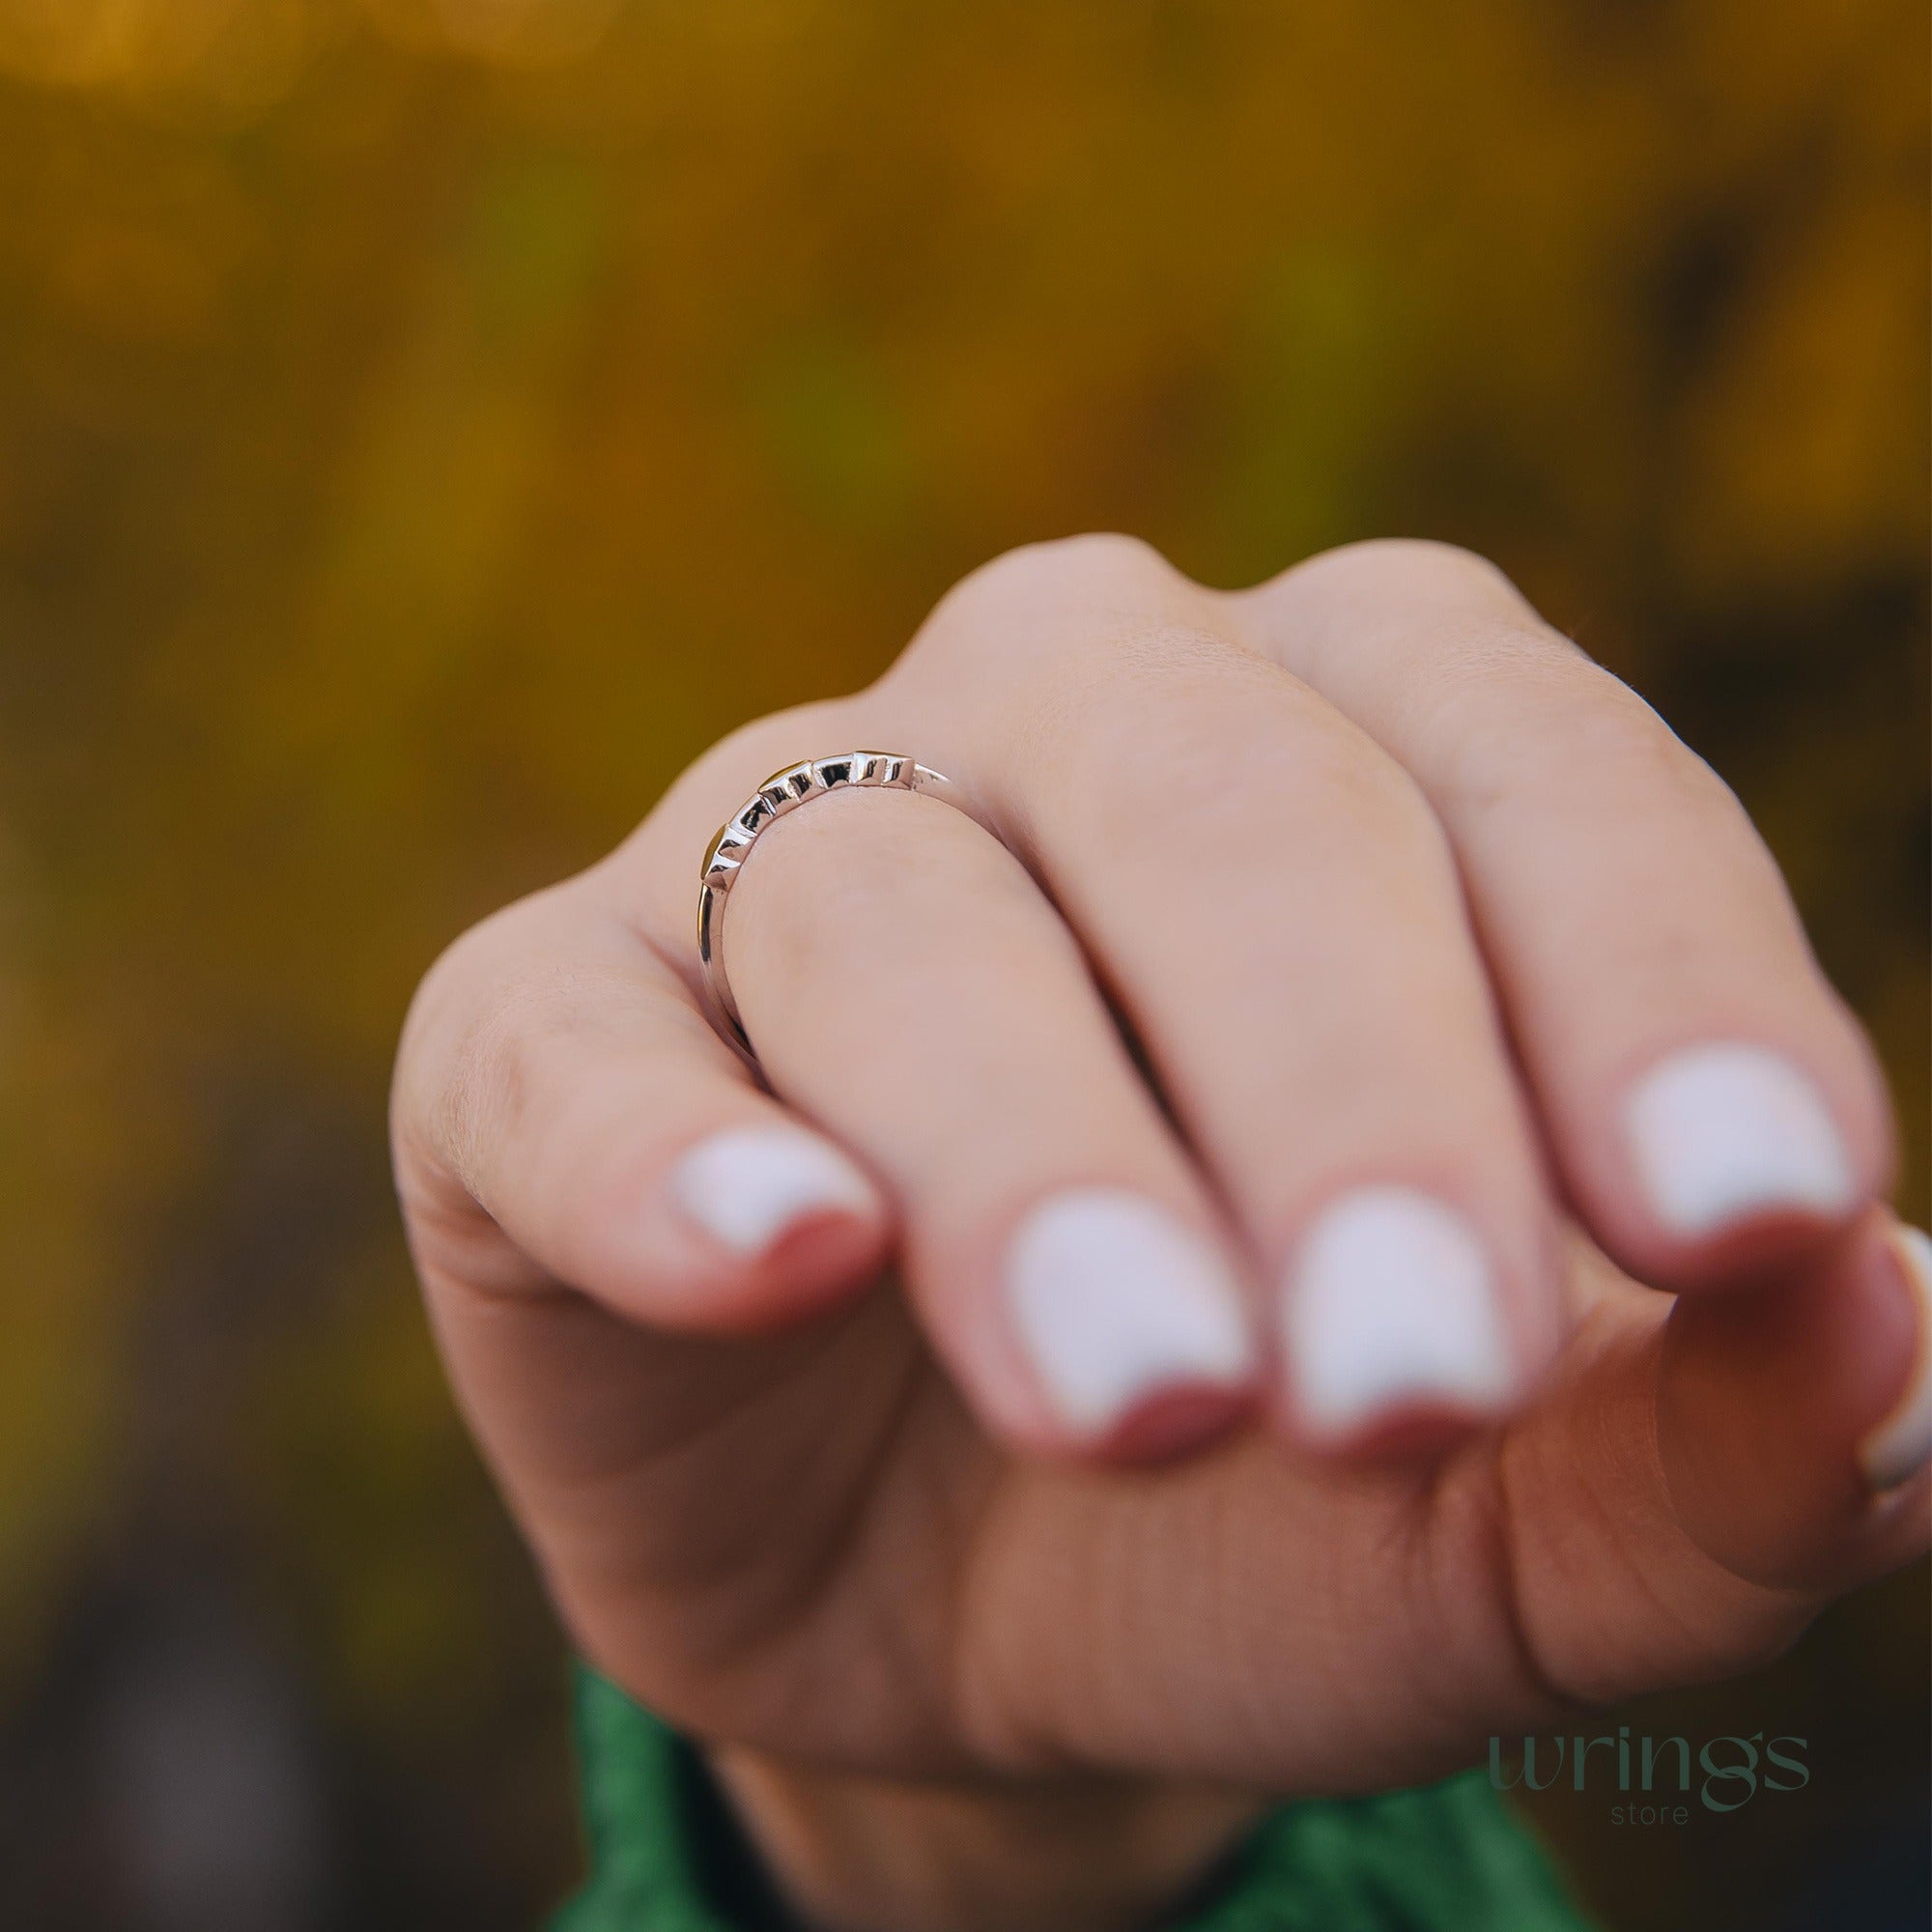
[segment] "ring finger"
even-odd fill
[[[775,1091],[838,1136],[890,1184],[899,1208],[908,1289],[933,1346],[982,1420],[1005,1437],[1038,1449],[1141,1457],[1172,1452],[1219,1432],[1248,1404],[1257,1353],[1239,1265],[1205,1189],[1135,1070],[1071,937],[1014,858],[961,812],[906,792],[845,790],[817,801],[763,832],[732,888],[720,939],[747,1030]]]

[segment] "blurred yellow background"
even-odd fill
[[[1596,655],[1634,682],[1740,789],[1785,864],[1827,965],[1876,1033],[1901,1096],[1911,1210],[1926,1214],[1927,17],[1919,0],[1467,0],[1457,6],[732,0],[0,0],[0,1921],[28,1928],[525,1927],[575,1860],[557,1638],[450,1411],[419,1321],[386,1187],[383,1088],[412,982],[458,928],[614,843],[688,757],[743,716],[872,675],[953,577],[1012,542],[1087,527],[1129,528],[1217,583],[1364,533],[1432,533],[1488,551]],[[1776,1670],[1658,1711],[1711,1731],[1807,1733],[1816,1776],[1802,1801],[1629,1843],[1581,1799],[1536,1806],[1611,1922],[1628,1928],[1881,1922],[1792,1918],[1924,1807],[1927,1610],[1922,1573],[1842,1608]]]

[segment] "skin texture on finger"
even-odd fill
[[[923,1323],[977,1411],[1001,1437],[1041,1450],[1138,1456],[1188,1447],[1231,1423],[1252,1397],[1256,1351],[1237,1270],[1184,1158],[1136,1073],[1068,934],[1014,858],[961,812],[908,794],[848,791],[814,802],[763,834],[733,888],[722,938],[747,1027],[773,1088],[825,1122],[889,1181],[902,1220],[906,1269]]]
[[[1517,1402],[1555,1345],[1557,1268],[1540,1160],[1439,826],[1412,783],[1374,742],[1305,686],[1213,625],[1214,602],[1136,546],[1087,542],[1028,553],[970,582],[934,615],[928,648],[956,663],[984,632],[996,663],[1025,659],[1032,710],[973,753],[965,769],[1081,939],[1208,1169],[1265,1264],[1284,1342],[1283,1408],[1309,1441],[1337,1446],[1421,1440]]]
[[[1203,1472],[1200,1486],[1129,1498],[1091,1484],[1070,1498],[1048,1477],[1010,1498],[974,1573],[990,1639],[964,1666],[969,1705],[1005,1749],[1029,1763],[1134,1763],[1158,1748],[1174,1771],[1293,1792],[1373,1789],[1441,1775],[1478,1756],[1489,1734],[1549,1728],[1626,1696],[1753,1668],[1787,1647],[1832,1597],[1923,1552],[1932,1529],[1932,1480],[1921,1471],[1881,1492],[1860,1471],[1865,1447],[1924,1395],[1926,1292],[1904,1279],[1883,1225],[1869,1227],[1800,1283],[1768,1284],[1763,1338],[1743,1350],[1720,1324],[1747,1318],[1758,1293],[1671,1300],[1629,1281],[1579,1239],[1579,1327],[1555,1383],[1525,1416],[1428,1467],[1298,1464],[1264,1444],[1246,1445]],[[1059,1563],[1105,1608],[1106,1644],[1084,1618],[1070,1628],[1022,1611],[1051,1520]],[[1205,1633],[1198,1646],[1174,1646],[1176,1629]]]
[[[428,976],[406,1027],[392,1104],[398,1181],[418,1261],[439,1273],[493,1293],[576,1289],[628,1319],[663,1327],[736,1332],[801,1320],[866,1287],[885,1256],[890,1215],[875,1183],[845,1154],[759,1092],[694,1008],[684,986],[604,904],[593,877],[528,899],[466,936]]]
[[[1776,868],[1730,792],[1635,696],[1547,628],[1493,567],[1440,545],[1385,543],[1328,554],[1223,604],[1231,621],[1361,724],[1416,778],[1450,835],[1519,1048],[1573,1198],[1606,1249],[1644,1279],[1686,1289],[1735,1280],[1843,1232],[1888,1182],[1892,1152],[1886,1096],[1861,1035],[1816,968]]]

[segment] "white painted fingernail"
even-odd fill
[[[1304,1237],[1287,1289],[1284,1321],[1287,1363],[1301,1418],[1320,1435],[1342,1435],[1375,1416],[1412,1403],[1489,1410],[1506,1399],[1518,1381],[1490,1267],[1480,1241],[1463,1218],[1427,1194],[1401,1186],[1373,1186],[1345,1195],[1319,1217]]]
[[[1672,1234],[1699,1237],[1761,1212],[1792,1209],[1830,1214],[1849,1208],[1855,1198],[1851,1160],[1833,1116],[1811,1082],[1784,1058],[1760,1046],[1720,1042],[1690,1049],[1665,1060],[1637,1082],[1627,1101],[1627,1122],[1639,1178],[1657,1215]]]
[[[1126,1416],[1141,1399],[1162,1388],[1242,1381],[1252,1371],[1253,1351],[1237,1287],[1209,1246],[1164,1210],[1127,1191],[1093,1187],[1062,1194],[1034,1210],[1012,1236],[1008,1259],[1008,1288],[1021,1339],[1062,1420],[1081,1435],[1098,1435]]]
[[[859,1169],[834,1148],[807,1132],[785,1127],[753,1127],[724,1130],[698,1144],[679,1160],[668,1179],[671,1194],[684,1214],[722,1245],[744,1257],[762,1253],[786,1232],[808,1220],[832,1213],[874,1214],[879,1206],[875,1189]]]
[[[1897,1227],[1889,1239],[1918,1307],[1914,1367],[1903,1393],[1888,1418],[1865,1437],[1860,1457],[1869,1479],[1877,1489],[1892,1489],[1918,1473],[1932,1458],[1932,1240],[1916,1228]]]

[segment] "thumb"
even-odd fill
[[[1502,1469],[1516,1605],[1525,1649],[1548,1686],[1592,1704],[1747,1668],[1784,1648],[1828,1600],[1917,1556],[1927,1544],[1932,1446],[1932,1244],[1877,1208],[1805,1273],[1724,1294],[1681,1297],[1665,1317],[1656,1294],[1622,1280],[1599,1280],[1569,1378],[1505,1441]]]
[[[1658,1450],[1678,1520],[1696,1546],[1734,1574],[1774,1587],[1836,1593],[1880,1574],[1916,1553],[1925,1541],[1926,1463],[1932,1458],[1932,1241],[1880,1209],[1869,1215],[1824,1265],[1751,1293],[1683,1298],[1665,1330],[1657,1393]]]

